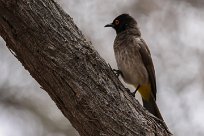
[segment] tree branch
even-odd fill
[[[0,34],[4,39],[8,48],[14,52],[16,57],[42,87],[47,92],[63,113],[77,130],[81,136],[108,136],[112,135],[139,136],[155,135],[160,136],[166,136],[170,135],[166,129],[164,124],[157,120],[144,110],[137,100],[128,94],[123,86],[114,74],[111,69],[87,41],[77,27],[73,22],[72,18],[68,15],[52,0],[0,0]]]

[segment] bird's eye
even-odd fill
[[[115,20],[115,24],[117,25],[121,22],[119,20]]]

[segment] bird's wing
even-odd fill
[[[140,47],[139,51],[142,58],[142,60],[144,64],[144,66],[145,66],[149,76],[149,78],[151,85],[152,92],[155,99],[156,101],[156,91],[157,93],[156,87],[156,83],[155,72],[153,62],[151,56],[151,54],[149,50],[147,45],[143,39],[140,39],[139,43],[138,43]]]

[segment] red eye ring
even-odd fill
[[[117,25],[121,22],[119,20],[115,20],[115,24]]]

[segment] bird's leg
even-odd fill
[[[107,65],[110,67],[117,77],[119,77],[121,75],[122,77],[122,72],[120,70],[112,69],[112,66],[111,68],[110,64]]]
[[[137,91],[140,87],[140,86],[139,84],[134,92],[130,92],[129,90],[129,94],[133,96],[134,98]]]
[[[139,83],[135,91],[134,92],[135,94],[140,87],[140,84]]]
[[[121,75],[122,77],[122,72],[120,70],[112,69],[116,76],[119,77]]]

